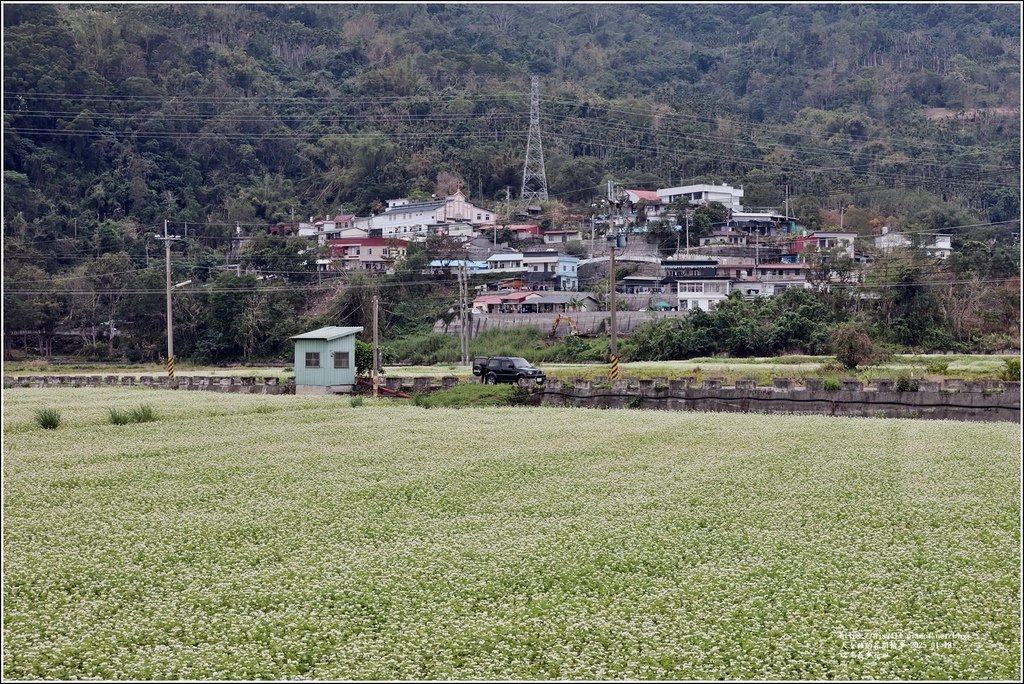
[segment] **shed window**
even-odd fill
[[[319,352],[305,352],[305,368],[320,368],[320,356]]]
[[[349,362],[349,352],[334,352],[333,356],[334,358],[334,369],[347,369],[350,367]]]

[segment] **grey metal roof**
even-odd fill
[[[437,200],[439,201],[423,202],[419,203],[402,205],[390,208],[381,214],[381,216],[412,211],[431,210],[444,206],[447,202],[444,200]]]
[[[539,298],[532,299],[524,303],[527,304],[566,304],[574,299],[582,301],[589,299],[597,301],[591,294],[584,292],[556,292],[543,295]]]
[[[360,333],[365,329],[361,326],[353,327],[326,326],[315,330],[297,335],[290,338],[294,340],[299,339],[323,340],[328,341],[339,338]]]

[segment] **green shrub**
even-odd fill
[[[823,382],[823,389],[826,391],[839,391],[842,385],[840,380],[836,378],[825,378]]]
[[[364,402],[364,398],[361,396],[353,396],[350,400],[350,407],[355,408],[362,406]]]
[[[873,356],[873,348],[870,338],[864,329],[859,325],[850,323],[837,326],[833,331],[830,339],[833,351],[838,362],[847,370],[855,369],[859,366],[871,364]]]
[[[51,408],[37,410],[35,414],[34,419],[37,425],[44,429],[57,429],[61,422],[61,415],[59,410]]]
[[[1018,357],[1004,359],[1005,367],[999,371],[999,377],[1004,381],[1021,381],[1021,359]]]
[[[132,421],[128,412],[123,412],[115,408],[109,408],[108,411],[110,423],[116,425],[124,425]]]
[[[918,381],[905,374],[903,374],[896,378],[895,387],[896,391],[901,392],[914,392],[918,391]]]
[[[528,389],[520,385],[514,385],[508,395],[508,404],[511,406],[524,406],[531,405],[531,395]]]
[[[929,373],[939,374],[943,374],[947,372],[950,363],[946,360],[940,359],[930,359],[926,361],[925,367]]]

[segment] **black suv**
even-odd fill
[[[476,357],[473,362],[473,374],[482,378],[483,382],[487,384],[511,383],[526,384],[542,384],[546,381],[544,371],[531,365],[528,361],[520,357]]]

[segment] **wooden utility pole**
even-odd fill
[[[374,400],[379,397],[379,359],[380,357],[379,346],[378,317],[379,299],[375,294],[372,301],[373,344],[372,383]]]

